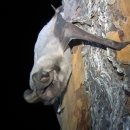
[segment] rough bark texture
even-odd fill
[[[72,72],[67,89],[63,98],[62,103],[58,115],[59,121],[61,125],[62,130],[85,130],[89,129],[96,130],[122,130],[130,129],[130,97],[128,96],[130,92],[130,45],[120,51],[116,51],[105,47],[99,44],[90,42],[78,41],[78,43],[83,45],[75,46],[72,50]],[[101,37],[110,39],[121,42],[126,41],[130,41],[130,0],[63,0],[64,10],[64,18],[69,22],[73,22],[77,26],[90,33]]]

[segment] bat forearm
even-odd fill
[[[66,34],[69,32],[73,33],[72,34],[71,38],[74,39],[79,39],[89,41],[95,42],[106,46],[117,50],[120,50],[129,44],[130,44],[130,41],[126,42],[121,42],[123,43],[118,42],[103,38],[101,38],[87,32],[85,32],[85,31],[70,23],[66,23],[66,25],[65,25],[67,29],[66,31],[68,32]]]

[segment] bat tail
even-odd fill
[[[60,7],[56,8],[51,4],[51,6],[54,10],[56,14],[57,12],[57,14],[63,11],[63,6],[58,6]]]
[[[56,9],[51,3],[51,6],[54,10],[56,13]]]

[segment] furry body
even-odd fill
[[[37,39],[34,50],[34,64],[32,70],[30,74],[30,86],[31,90],[29,90],[25,91],[24,96],[25,100],[30,103],[40,101],[40,100],[46,105],[53,104],[57,97],[62,93],[66,86],[71,72],[71,55],[69,47],[64,53],[59,40],[55,35],[53,30],[54,30],[56,19],[57,15],[55,15],[50,21],[47,25],[46,24],[40,32]],[[42,89],[38,89],[38,85],[36,86],[32,78],[33,74],[38,72],[42,72],[43,71],[50,73],[49,72],[53,71],[53,80],[50,82],[52,83],[51,86],[45,86],[48,88],[45,88],[44,93]],[[55,84],[57,85],[52,85]]]

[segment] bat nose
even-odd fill
[[[32,77],[34,85],[34,87],[37,87],[35,89],[38,91],[45,89],[49,84],[53,81],[54,73],[53,71],[49,72],[43,71],[39,71],[35,73],[32,75]]]

